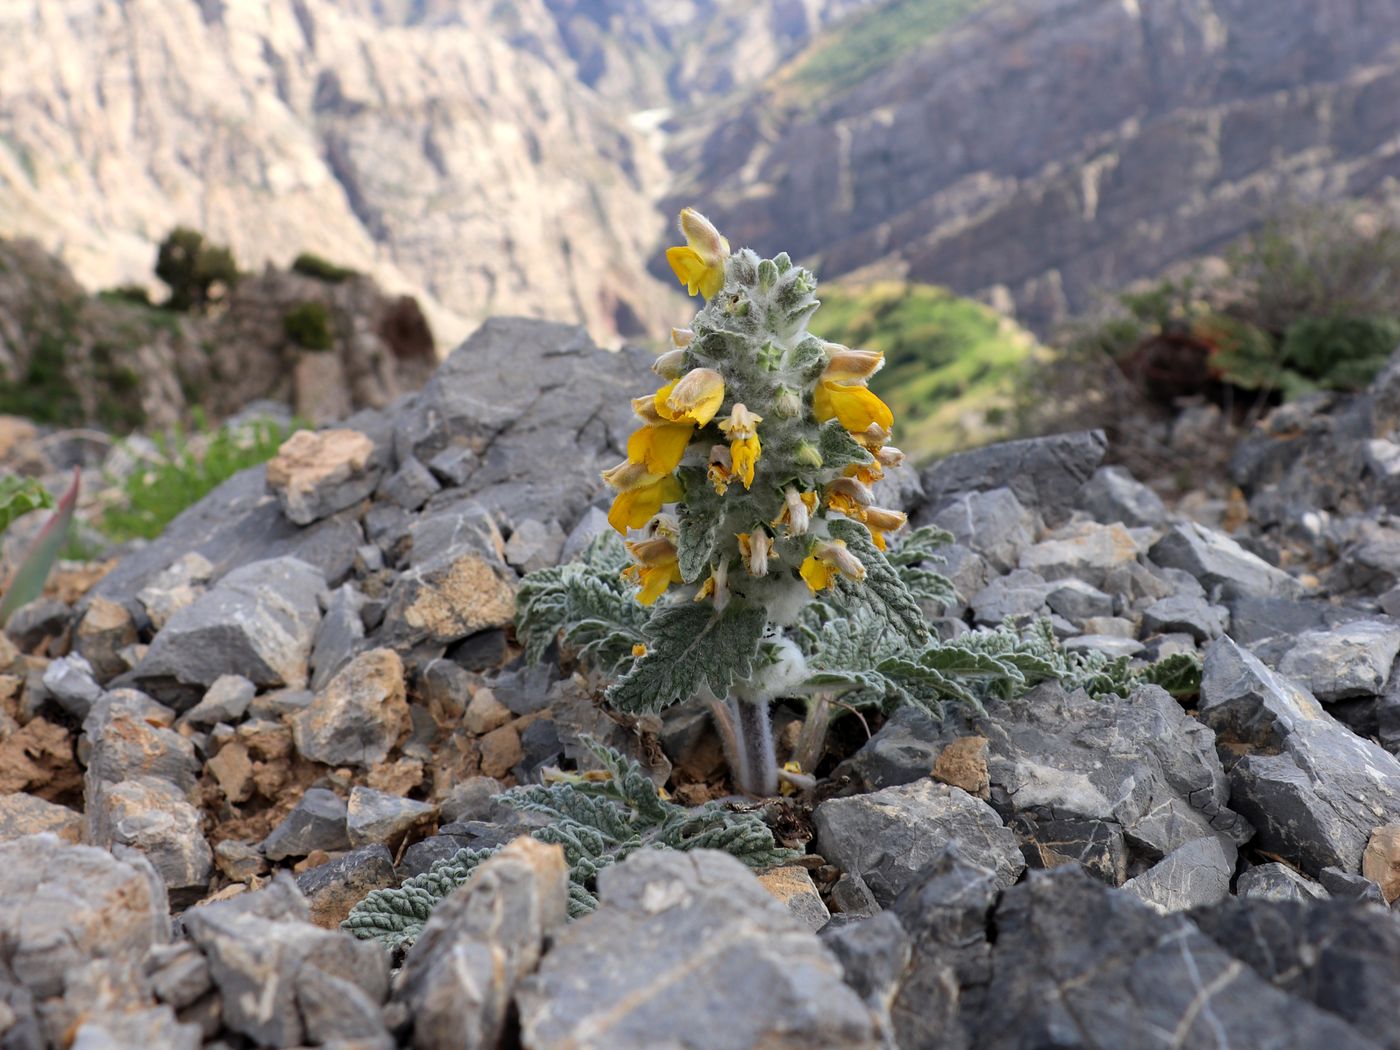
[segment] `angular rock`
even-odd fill
[[[548,525],[534,518],[528,518],[518,524],[504,548],[506,562],[523,574],[534,572],[557,564],[566,538],[557,521],[550,521]]]
[[[909,939],[894,912],[856,920],[838,926],[830,925],[821,932],[822,943],[840,962],[845,983],[859,994],[878,1020],[877,1036],[887,1041],[893,1036],[893,1026],[890,1010],[901,979],[910,961]]]
[[[336,929],[348,915],[352,908],[374,890],[387,888],[397,884],[392,857],[385,846],[376,844],[361,847],[310,869],[296,877],[297,885],[308,902],[310,919],[314,924],[326,929]]]
[[[1236,851],[1233,843],[1227,844],[1218,837],[1208,837],[1191,841],[1173,851],[1147,871],[1123,883],[1123,889],[1163,913],[1186,910],[1219,902],[1229,895],[1236,862]]]
[[[97,681],[104,683],[127,670],[127,664],[121,654],[124,649],[138,641],[137,628],[130,612],[124,605],[98,596],[90,601],[75,631],[74,647],[78,654],[87,660]]]
[[[970,600],[976,623],[984,625],[995,626],[1007,621],[1037,618],[1046,612],[1046,599],[1056,587],[1034,572],[1016,568],[1008,575],[994,578],[984,589],[972,596]]]
[[[758,875],[759,883],[796,918],[814,932],[818,931],[830,920],[831,916],[807,869],[783,865]]]
[[[1167,513],[1163,502],[1152,489],[1133,478],[1126,469],[1116,466],[1107,466],[1099,468],[1080,490],[1078,498],[1079,507],[1097,521],[1104,524],[1121,523],[1128,526],[1158,527],[1165,524]]]
[[[1374,829],[1363,855],[1362,875],[1378,885],[1385,903],[1392,904],[1400,895],[1400,824],[1391,824]]]
[[[177,612],[159,633],[133,674],[138,683],[158,697],[193,697],[225,674],[240,674],[263,688],[304,687],[308,680],[308,661],[326,587],[320,571],[299,559],[287,557],[249,564],[233,571],[191,605]]]
[[[307,790],[289,813],[273,830],[263,843],[263,851],[269,860],[277,861],[290,857],[303,857],[316,850],[331,852],[347,849],[351,846],[347,828],[347,803],[335,793],[325,789],[312,788]]]
[[[1303,587],[1296,579],[1245,550],[1229,536],[1192,522],[1183,522],[1173,526],[1147,553],[1157,566],[1184,570],[1194,576],[1206,590],[1211,600],[1252,597],[1298,598],[1303,594]]]
[[[959,497],[932,517],[931,523],[950,532],[958,542],[975,552],[996,572],[1005,573],[1016,567],[1024,550],[1033,544],[1038,525],[1036,515],[1026,509],[1009,488],[1002,487],[983,492],[969,492]]]
[[[1034,573],[1048,581],[1075,579],[1110,593],[1123,593],[1132,589],[1139,547],[1137,539],[1121,525],[1101,525],[1091,522],[1078,522],[1064,526],[1022,553],[1018,567]]]
[[[1062,816],[1047,816],[1048,807],[1018,811],[1007,823],[1020,841],[1022,853],[1029,868],[1047,869],[1075,863],[1110,885],[1119,886],[1126,879],[1130,852],[1122,827],[1115,821],[1069,814]]]
[[[1360,696],[1372,696],[1380,694],[1389,678],[1396,655],[1400,650],[1400,623],[1388,619],[1354,621],[1323,631],[1310,631],[1291,638],[1277,668],[1280,673],[1295,681],[1325,703]]]
[[[153,628],[157,631],[161,630],[175,613],[191,605],[206,592],[215,570],[210,560],[195,552],[187,552],[156,574],[135,595],[135,602],[143,609]],[[106,601],[100,596],[93,601]]]
[[[321,431],[300,430],[291,435],[266,465],[267,488],[275,495],[286,517],[297,525],[307,525],[353,506],[373,492],[381,477],[381,466],[374,461],[375,448],[372,439],[356,430],[330,429]]]
[[[62,636],[73,617],[73,610],[65,603],[55,597],[40,597],[22,606],[11,614],[4,626],[5,635],[23,652],[32,653],[47,640]]]
[[[1203,643],[1219,637],[1224,633],[1229,621],[1229,613],[1224,607],[1209,604],[1203,599],[1192,596],[1173,596],[1156,601],[1142,611],[1142,634],[1188,633],[1197,643]]]
[[[215,845],[214,853],[216,866],[231,881],[249,883],[254,879],[268,873],[268,864],[265,855],[253,846],[240,840],[226,839]]]
[[[1013,884],[1025,867],[1015,836],[990,806],[959,789],[925,780],[868,794],[826,800],[813,813],[818,852],[829,861],[862,877],[880,903],[887,906],[948,843],[957,841],[961,854],[994,870],[1001,886]]]
[[[1101,653],[1111,659],[1138,656],[1143,650],[1143,645],[1134,639],[1115,634],[1084,634],[1064,639],[1062,645],[1067,652],[1090,651]]]
[[[114,784],[96,780],[89,775],[85,797],[85,841],[103,848],[131,847],[146,855],[163,880],[173,903],[186,904],[199,899],[206,892],[213,865],[212,853],[203,835],[203,816],[182,791],[167,781],[149,776],[140,776]]]
[[[1051,611],[1061,616],[1080,629],[1088,619],[1107,617],[1113,615],[1114,601],[1109,595],[1081,580],[1070,578],[1057,581],[1055,587],[1047,594],[1046,604]]]
[[[66,974],[92,959],[124,960],[134,967],[151,947],[169,940],[169,914],[164,888],[148,862],[139,855],[118,859],[103,849],[65,844],[54,835],[42,834],[0,844],[0,966],[36,998],[46,998],[63,993]]]
[[[241,674],[220,675],[210,686],[200,701],[183,716],[183,720],[191,725],[208,727],[220,723],[234,724],[241,719],[247,711],[256,693],[256,686]]]
[[[254,769],[247,747],[234,738],[225,743],[205,765],[206,771],[212,774],[225,798],[234,805],[247,801],[252,795],[254,788]]]
[[[191,740],[168,728],[173,718],[172,711],[134,690],[119,689],[103,695],[84,722],[83,728],[90,750],[86,779],[89,784],[100,782],[115,784],[136,777],[153,777],[165,780],[185,791],[194,789],[199,766]]]
[[[1199,715],[1222,739],[1222,753],[1229,763],[1232,806],[1256,825],[1256,847],[1274,854],[1315,876],[1328,866],[1358,872],[1367,841],[1376,825],[1400,820],[1400,761],[1335,721],[1306,690],[1273,672],[1229,638],[1221,638],[1205,654]]]
[[[1363,875],[1347,871],[1334,866],[1321,869],[1318,875],[1318,880],[1323,889],[1327,891],[1331,898],[1346,902],[1372,904],[1383,906],[1385,902],[1382,892],[1378,884]]]
[[[170,1050],[199,1050],[203,1042],[201,1030],[197,1025],[180,1022],[171,1007],[161,1006],[141,1010],[117,1012],[112,1011],[91,1015],[74,1031],[72,1045],[75,1050],[126,1050],[133,1047],[158,1047]]]
[[[23,793],[0,793],[0,842],[5,842],[40,833],[51,833],[66,842],[75,844],[80,841],[83,823],[81,814],[67,807],[50,802],[37,796]]]
[[[1077,504],[1079,490],[1101,462],[1108,444],[1102,431],[1093,430],[1001,443],[968,452],[956,453],[939,461],[920,475],[928,514],[936,513],[964,493],[990,490],[1008,486],[1023,506],[1039,513],[1052,528],[1067,519]],[[919,525],[925,522],[922,513],[914,515]]]
[[[523,1044],[534,1048],[572,1046],[580,1050],[628,1050],[666,1046],[763,1047],[767,1050],[854,1050],[876,1046],[872,1012],[843,981],[839,964],[816,938],[760,887],[753,875],[729,854],[703,851],[641,851],[599,875],[600,909],[565,928],[518,994]]]
[[[91,665],[81,655],[71,654],[52,661],[43,673],[43,685],[53,699],[72,716],[80,720],[86,718],[92,707],[103,695],[103,690],[96,680]]]
[[[1239,876],[1236,882],[1236,894],[1242,898],[1278,901],[1307,901],[1330,899],[1327,891],[1317,883],[1303,876],[1287,865],[1276,861],[1250,868]]]
[[[327,990],[325,977],[337,978],[360,994],[344,994],[347,1017],[364,1019],[366,1002],[376,1006],[386,999],[389,981],[389,958],[375,943],[356,940],[347,933],[322,929],[305,921],[308,905],[285,874],[273,883],[276,892],[259,891],[225,902],[194,907],[183,916],[186,930],[208,959],[212,979],[222,998],[224,1025],[263,1046],[296,1046],[309,1037],[312,1024],[326,1026]]]
[[[406,1005],[413,1024],[413,1045],[421,1050],[484,1050],[500,1045],[512,999],[521,980],[537,966],[546,940],[564,925],[567,916],[568,874],[561,848],[524,837],[517,840],[481,865],[468,883],[456,889],[436,907],[406,959],[394,997]]]
[[[175,943],[153,947],[144,962],[144,969],[152,991],[158,1000],[178,1010],[194,1003],[213,987],[208,962],[197,948],[186,940]]]
[[[385,478],[379,485],[377,495],[391,501],[408,512],[417,511],[442,487],[431,471],[415,458],[410,457],[401,464],[395,473]]]
[[[400,576],[391,590],[385,621],[394,644],[451,643],[482,630],[506,626],[514,621],[514,583],[505,570],[473,549],[449,549],[438,557],[421,563]]]
[[[362,613],[365,602],[365,596],[351,584],[347,583],[332,592],[315,635],[311,656],[312,677],[310,684],[313,689],[321,689],[349,661],[364,639],[365,629]]]
[[[361,653],[342,668],[316,695],[314,701],[292,718],[293,735],[298,752],[311,760],[330,765],[354,764],[367,767],[382,762],[408,728],[411,720],[406,699],[403,663],[395,650],[380,648]]]
[[[436,815],[436,807],[429,803],[414,800],[356,785],[352,788],[348,804],[346,824],[351,845],[357,847],[372,844],[390,842],[411,828],[431,820]]]

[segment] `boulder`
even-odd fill
[[[298,525],[307,525],[353,506],[372,494],[382,475],[382,464],[375,462],[375,443],[365,434],[349,429],[329,429],[320,431],[298,430],[285,441],[266,466],[266,482],[288,519]]]

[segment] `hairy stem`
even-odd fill
[[[734,753],[728,756],[736,787],[743,793],[759,797],[768,797],[777,793],[778,778],[768,706],[766,702],[747,702],[731,697],[725,701],[725,708],[735,730]]]

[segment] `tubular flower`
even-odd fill
[[[666,258],[676,276],[692,296],[699,292],[707,299],[713,299],[723,285],[725,264],[730,254],[729,244],[708,219],[694,209],[686,208],[680,212],[679,226],[687,241],[687,245],[667,248]]]
[[[773,548],[772,539],[764,529],[760,528],[751,533],[737,533],[739,548],[749,576],[760,577],[767,575],[769,558],[777,559]]]
[[[654,398],[655,410],[662,419],[671,422],[688,422],[698,426],[705,426],[714,418],[724,398],[725,388],[723,377],[713,369],[697,368],[658,390]]]
[[[784,490],[784,507],[778,518],[771,523],[775,527],[786,524],[788,528],[787,536],[794,537],[805,535],[809,527],[811,515],[815,512],[818,499],[816,491],[800,492],[790,486]]]
[[[708,464],[707,477],[713,486],[717,495],[724,496],[733,477],[733,462],[730,449],[722,445],[714,445],[711,449]]]
[[[748,410],[744,404],[735,404],[729,418],[720,422],[719,427],[731,441],[730,448],[734,474],[742,481],[746,490],[752,487],[756,463],[762,450],[757,434],[757,427],[763,418]]]
[[[666,423],[641,427],[630,436],[627,445],[628,462],[643,464],[648,473],[655,475],[668,475],[674,471],[682,459],[693,432],[693,426],[688,423]]]
[[[685,349],[693,342],[695,334],[693,330],[688,328],[672,327],[670,335],[672,344],[677,349]]]
[[[873,424],[888,432],[893,427],[893,414],[887,405],[876,395],[863,385],[846,385],[828,380],[821,380],[813,394],[813,407],[816,419],[820,424],[836,417],[845,429],[857,435],[865,431]]]
[[[841,575],[858,582],[864,579],[866,569],[855,555],[848,551],[842,540],[816,542],[798,570],[812,592],[817,592],[832,586],[836,580]]]
[[[907,521],[907,515],[902,512],[878,507],[871,507],[863,509],[863,515],[860,519],[866,526],[876,547],[882,551],[886,549],[884,533],[895,531],[904,526]]]
[[[612,487],[619,490],[608,515],[609,524],[620,533],[624,533],[630,528],[642,528],[667,503],[676,502],[682,498],[683,488],[674,476],[658,476],[648,472],[644,464],[628,462],[604,472],[603,478]]]
[[[641,589],[637,597],[638,602],[644,605],[652,605],[671,584],[683,582],[678,564],[676,547],[668,540],[658,538],[627,544],[627,550],[637,562],[623,569],[624,576],[641,584]]]
[[[845,469],[845,475],[867,485],[872,485],[884,477],[884,469],[877,459],[864,464],[853,464]]]
[[[851,436],[863,447],[873,453],[878,452],[890,438],[890,429],[877,423],[873,422],[862,431],[852,431]]]
[[[652,364],[652,371],[663,378],[672,379],[678,378],[683,372],[686,355],[684,349],[676,349],[660,354]]]
[[[727,605],[729,598],[729,591],[727,581],[728,566],[726,562],[722,562],[712,567],[711,573],[697,591],[693,600],[697,602],[707,599],[712,599],[716,612],[722,612]]]
[[[827,344],[828,354],[828,362],[820,377],[822,381],[846,385],[863,383],[880,370],[884,363],[883,353],[878,351],[852,350],[838,344]]]

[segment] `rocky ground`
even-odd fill
[[[1048,683],[981,716],[954,708],[940,725],[908,709],[868,724],[838,720],[815,796],[763,805],[780,838],[807,856],[758,878],[725,853],[641,852],[600,876],[598,911],[566,925],[566,872],[560,851],[520,835],[522,818],[491,800],[498,789],[583,760],[583,733],[633,753],[686,804],[727,793],[717,742],[694,710],[634,721],[601,710],[595,683],[568,667],[524,668],[510,626],[520,576],[570,558],[604,526],[598,470],[617,461],[646,364],[636,353],[604,354],[572,326],[497,319],[457,350],[422,391],[290,442],[273,462],[232,478],[151,543],[99,567],[69,568],[6,628],[0,669],[0,1047],[871,1047],[1400,1047],[1391,1001],[1400,972],[1400,928],[1389,906],[1400,894],[1400,576],[1400,357],[1365,396],[1305,401],[1277,410],[1233,455],[1237,497],[1167,508],[1151,489],[1103,462],[1104,440],[1088,432],[992,446],[888,479],[917,523],[936,522],[956,536],[945,567],[963,599],[937,620],[943,632],[1046,616],[1065,646],[1147,659],[1194,650],[1205,660],[1200,695],[1179,701],[1155,686],[1096,701]],[[510,843],[440,908],[405,959],[337,929],[353,903],[467,847]]]

